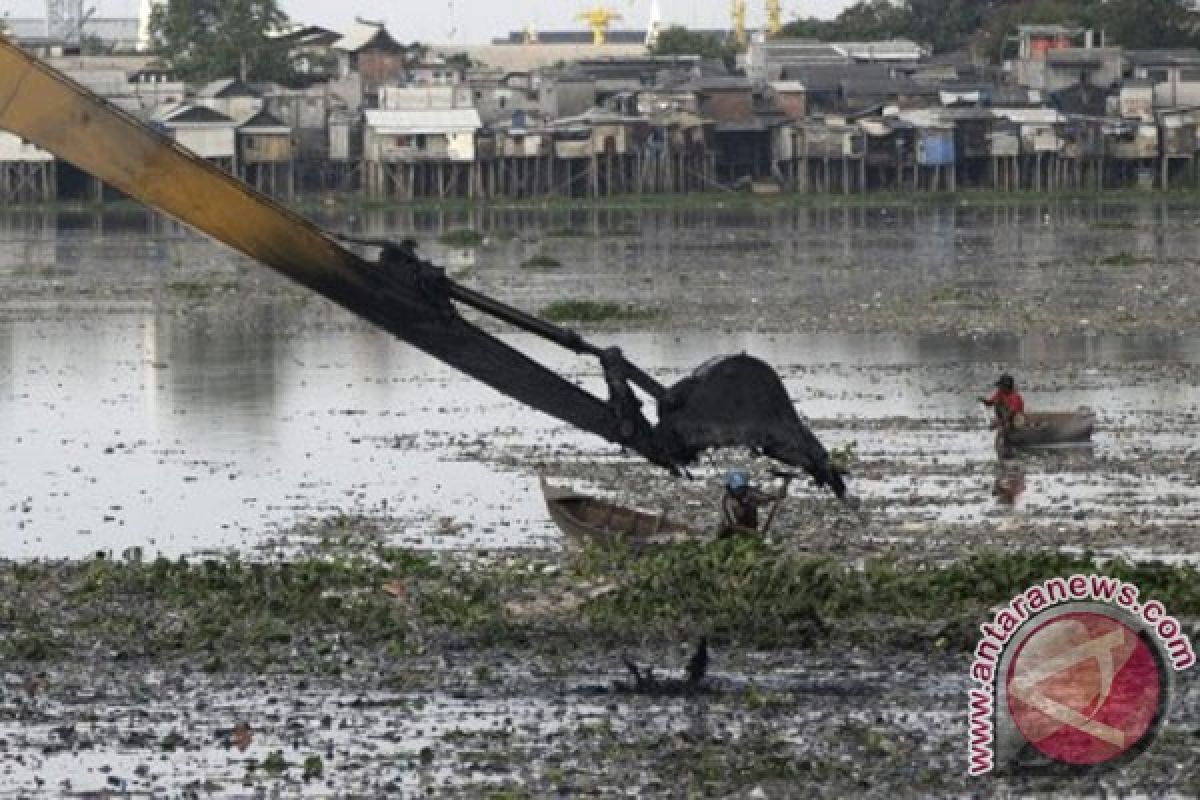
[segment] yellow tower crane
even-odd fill
[[[735,41],[739,47],[745,46],[747,41],[746,30],[746,0],[732,0],[732,12],[733,30]]]
[[[782,29],[782,0],[766,0],[766,12],[767,18],[766,31],[768,35],[773,36],[777,35]]]
[[[594,45],[605,45],[608,30],[610,23],[622,18],[620,14],[606,8],[597,6],[579,13],[576,18],[587,22],[592,32]]]

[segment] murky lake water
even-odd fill
[[[1082,514],[1101,520],[1119,513],[1188,521],[1200,517],[1200,489],[1192,479],[1171,474],[1169,464],[1189,462],[1200,391],[1200,339],[1183,336],[1105,336],[1071,329],[1054,336],[809,334],[785,333],[788,298],[818,295],[869,316],[878,293],[995,281],[997,268],[1021,291],[1057,294],[1060,305],[1103,304],[1123,296],[1119,280],[1061,286],[1052,269],[1019,265],[1101,251],[1138,253],[1170,264],[1198,252],[1200,212],[1147,205],[1114,208],[1069,206],[1055,208],[630,212],[373,213],[340,225],[376,235],[418,230],[429,254],[473,285],[534,311],[553,298],[579,297],[681,308],[667,331],[592,336],[622,346],[633,361],[671,382],[714,354],[746,350],[774,364],[828,446],[854,441],[867,468],[853,486],[898,521],[969,521],[1000,514],[1043,525]],[[299,520],[339,513],[387,517],[398,542],[434,548],[558,546],[538,492],[536,466],[545,458],[621,459],[617,448],[528,410],[389,337],[354,324],[294,325],[295,305],[272,296],[230,319],[207,292],[271,290],[276,279],[207,241],[138,212],[99,215],[41,214],[1,215],[0,272],[8,283],[9,313],[0,328],[0,557],[70,556],[134,546],[174,554],[229,547],[250,549]],[[1096,407],[1102,422],[1092,455],[1028,467],[1023,494],[1012,508],[998,505],[991,491],[993,453],[984,415],[975,400],[1002,366],[1017,372],[1032,407]],[[525,335],[506,341],[599,390],[596,367]],[[444,248],[432,239],[439,230],[470,226],[490,231],[495,240],[478,252]],[[1149,449],[1168,467],[1137,473],[1111,464]],[[194,285],[207,293],[203,313],[178,313],[178,295]],[[549,251],[566,266],[546,273],[519,268],[522,259]],[[1167,288],[1185,271],[1175,266],[1159,276]]]

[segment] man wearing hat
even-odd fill
[[[738,533],[755,534],[759,529],[759,508],[774,503],[776,508],[787,492],[788,486],[792,478],[790,474],[784,474],[782,487],[777,494],[768,494],[751,484],[747,471],[736,469],[727,473],[721,507],[722,520],[719,535],[725,537]]]

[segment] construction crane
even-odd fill
[[[744,47],[747,41],[746,28],[746,0],[732,0],[732,17],[734,38],[736,43],[739,47]]]
[[[766,0],[766,16],[767,18],[766,31],[768,35],[773,36],[778,35],[782,28],[782,4],[781,0]]]
[[[602,45],[606,43],[608,29],[611,22],[622,19],[620,14],[607,8],[597,6],[579,13],[576,18],[587,22],[593,33],[593,45]]]

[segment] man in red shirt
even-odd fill
[[[989,398],[979,398],[985,405],[994,408],[999,424],[1004,427],[1021,424],[1025,408],[1023,398],[1016,389],[1013,377],[1008,374],[1003,374],[995,383],[996,389]]]

